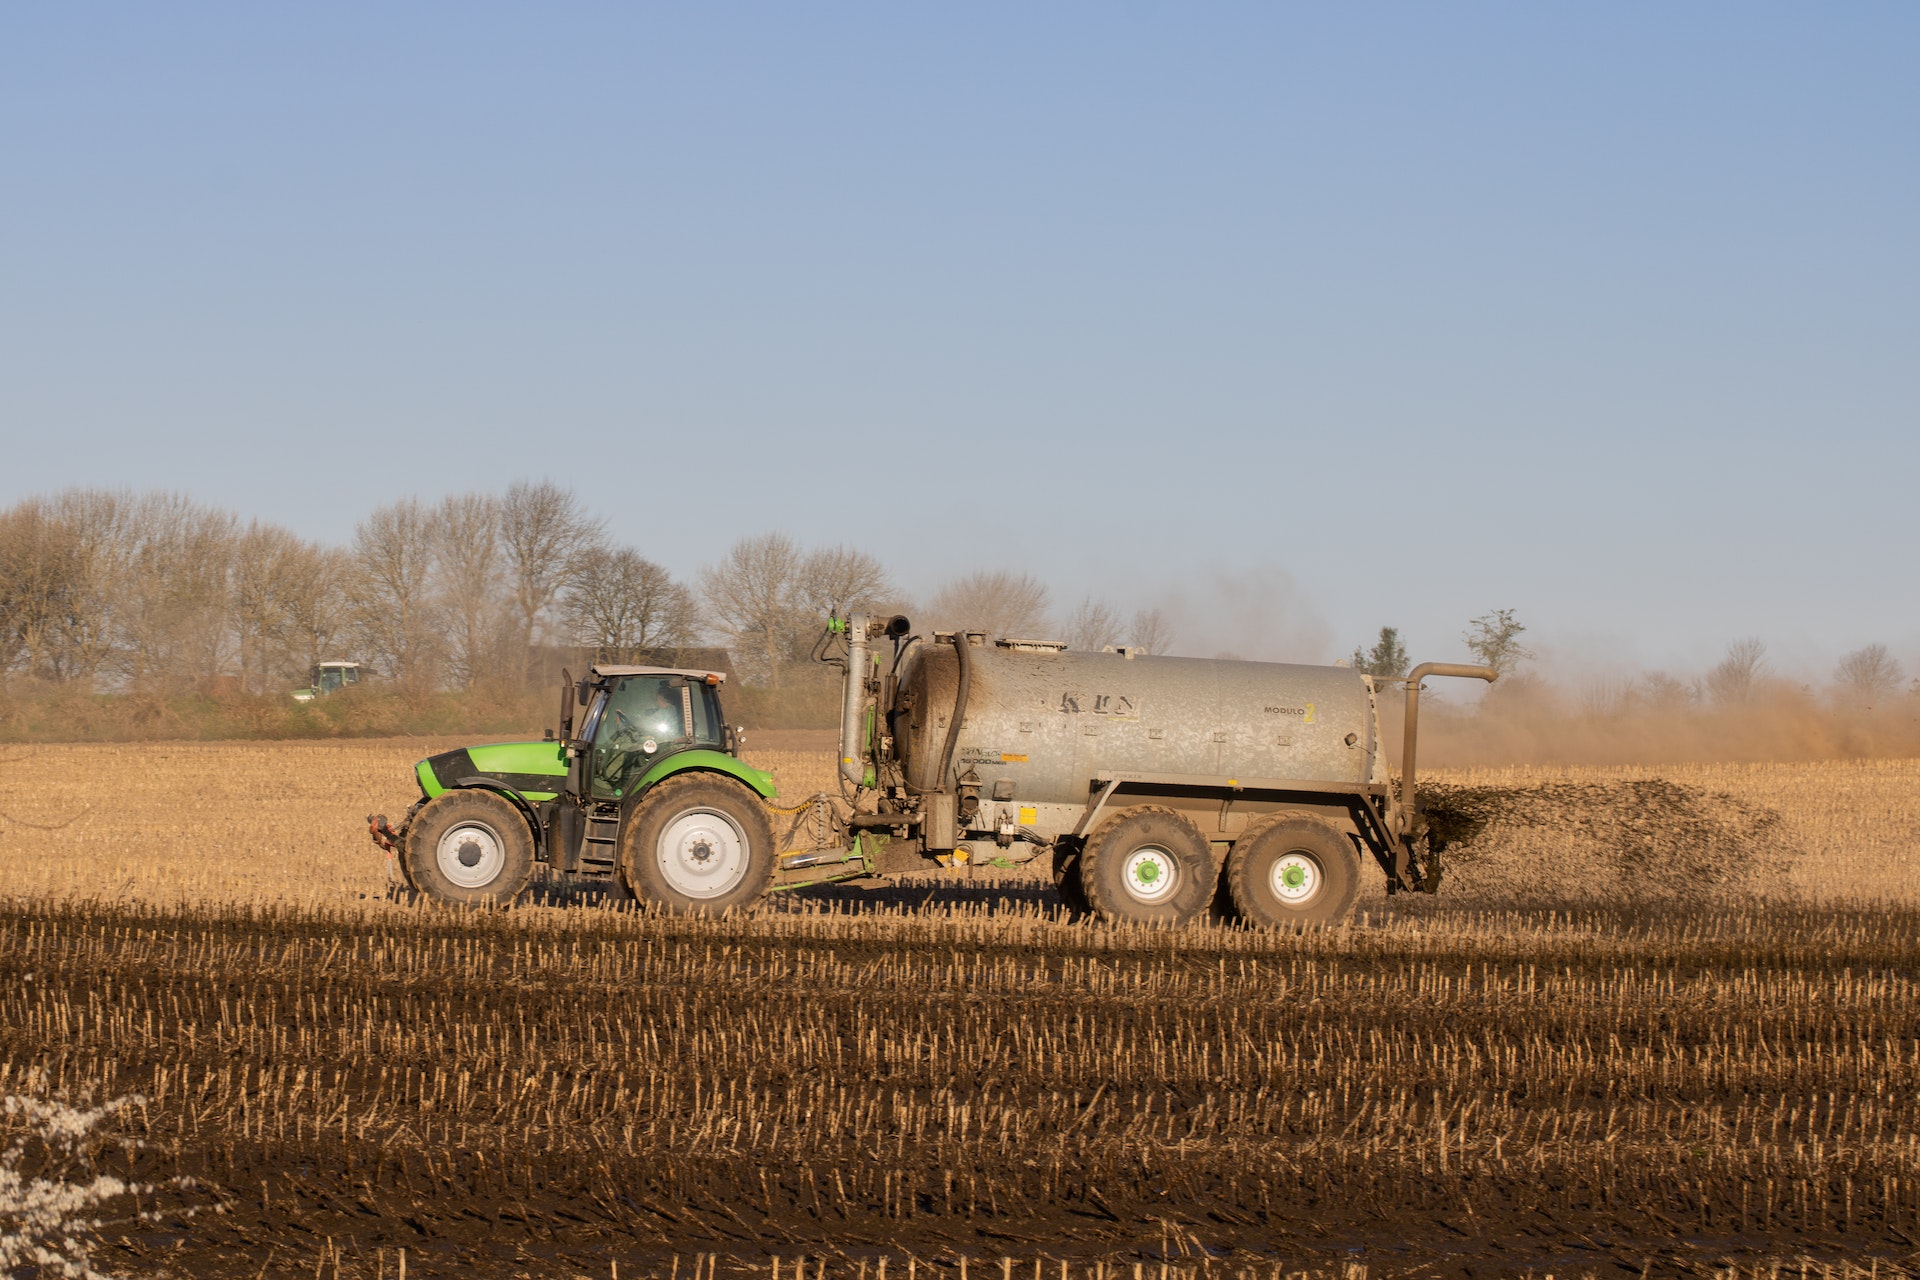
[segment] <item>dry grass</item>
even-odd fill
[[[468,1274],[643,1274],[677,1254],[722,1253],[771,1278],[768,1258],[838,1248],[837,1278],[883,1256],[993,1280],[1000,1256],[1163,1261],[1193,1279],[1339,1273],[1351,1248],[1380,1276],[1461,1270],[1748,1274],[1807,1252],[1901,1275],[1920,1241],[1919,777],[1914,762],[1455,772],[1435,781],[1483,806],[1450,897],[1369,901],[1358,927],[1298,937],[1211,926],[1168,932],[1071,920],[1039,889],[819,893],[718,922],[592,908],[463,913],[393,903],[360,819],[410,802],[409,766],[435,742],[13,748],[0,758],[0,1090],[147,1095],[132,1129],[147,1144],[127,1171],[148,1182],[193,1176],[229,1210],[215,1223],[127,1236],[120,1261],[146,1274],[259,1275],[264,1269],[376,1277],[407,1246],[417,1275]],[[1593,869],[1632,853],[1760,848],[1763,876],[1723,880],[1702,896],[1592,893]],[[790,801],[831,784],[831,757],[763,750]],[[1663,846],[1621,798],[1650,795],[1693,836]],[[1070,1280],[1127,1280],[1131,1267],[1072,1262]]]

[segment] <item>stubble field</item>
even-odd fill
[[[566,887],[511,912],[459,913],[394,902],[361,818],[407,806],[410,763],[439,744],[413,742],[0,748],[0,1093],[143,1098],[120,1122],[144,1146],[109,1161],[149,1182],[196,1180],[139,1206],[157,1219],[108,1227],[96,1264],[122,1274],[384,1276],[407,1250],[410,1275],[667,1275],[705,1264],[735,1274],[927,1269],[1072,1279],[1180,1274],[1772,1274],[1781,1265],[1913,1271],[1920,1232],[1920,1037],[1914,938],[1920,923],[1920,763],[1436,773],[1432,799],[1463,843],[1439,899],[1368,898],[1354,927],[1296,938],[1213,924],[1175,932],[1112,928],[1069,916],[1034,882],[812,892],[724,921],[662,920]],[[773,745],[748,752],[795,798],[828,783],[831,757]]]

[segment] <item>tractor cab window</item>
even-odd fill
[[[716,688],[703,683],[691,685],[692,740],[697,743],[718,746],[725,742],[725,728]]]
[[[688,743],[692,735],[688,721],[684,680],[679,677],[636,676],[615,681],[601,704],[594,708],[593,793],[606,799],[619,796],[663,754]]]

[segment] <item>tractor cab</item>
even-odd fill
[[[583,799],[618,801],[666,755],[701,748],[733,753],[732,733],[722,715],[718,690],[725,676],[716,672],[640,666],[596,665],[572,694],[584,710],[577,738],[566,731],[573,707],[563,712],[562,735],[569,738],[581,767],[574,773],[575,793]]]
[[[332,660],[314,664],[310,669],[310,683],[307,688],[294,691],[292,695],[297,702],[309,702],[361,682],[362,671],[361,664],[355,661]]]

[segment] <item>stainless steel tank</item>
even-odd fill
[[[959,663],[950,644],[917,642],[905,662],[893,706],[894,749],[912,786],[925,792],[952,786],[955,778],[972,768],[992,798],[1042,804],[1086,804],[1091,778],[1102,771],[1218,778],[1280,779],[1361,784],[1377,779],[1375,723],[1370,685],[1358,671],[1336,667],[1080,652],[975,638],[968,649],[971,671],[967,706],[947,778],[937,777],[954,707]]]

